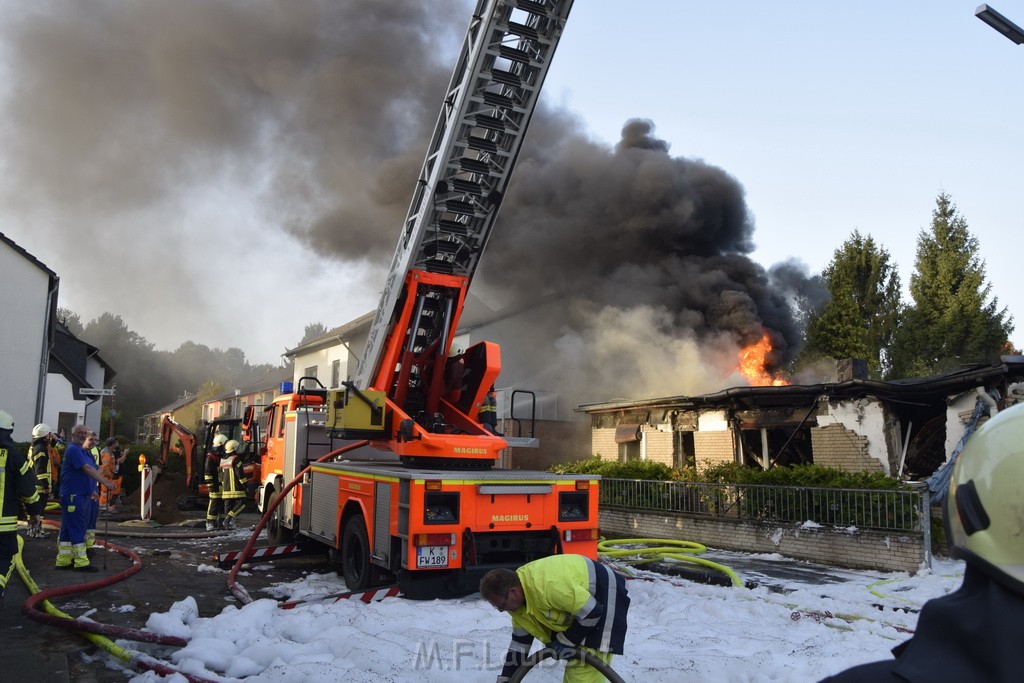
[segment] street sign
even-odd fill
[[[115,389],[112,389],[79,388],[79,394],[83,396],[111,396],[115,394]]]

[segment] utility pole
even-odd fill
[[[114,392],[114,387],[117,386],[112,384],[110,397],[109,418],[109,437],[114,437],[114,422],[117,415],[114,407],[116,394]]]

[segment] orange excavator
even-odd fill
[[[235,439],[242,443],[242,454],[248,453],[259,440],[255,437],[256,423],[244,423],[242,418],[219,418],[209,422],[204,422],[199,438],[193,432],[169,416],[164,416],[161,425],[161,439],[160,456],[154,467],[158,471],[167,469],[171,453],[183,458],[185,464],[186,484],[187,490],[177,500],[177,506],[183,510],[196,509],[204,505],[209,491],[203,480],[203,458],[213,447],[213,438],[218,434],[224,434],[228,440]],[[252,475],[251,480],[255,482],[259,480],[259,464],[258,460],[246,466]]]

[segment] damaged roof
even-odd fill
[[[848,400],[869,397],[884,401],[933,403],[949,396],[981,387],[988,389],[1003,387],[1018,381],[1024,382],[1024,355],[1001,356],[1000,362],[989,365],[979,364],[967,365],[957,370],[927,377],[888,381],[857,379],[834,383],[823,383],[808,385],[761,386],[736,387],[713,393],[694,396],[679,396],[634,400],[621,400],[581,405],[576,408],[576,412],[591,413],[658,408],[690,409],[711,408],[766,408],[804,405],[820,397]]]

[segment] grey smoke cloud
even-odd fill
[[[129,325],[165,348],[190,338],[212,346],[247,346],[291,326],[295,342],[308,321],[338,324],[374,306],[469,13],[465,0],[218,0],[177,0],[173,3],[45,0],[0,6],[0,56],[3,79],[0,157],[4,221],[25,230],[11,235],[62,275],[62,303],[80,309],[86,319],[106,310],[124,314]],[[553,388],[572,376],[588,399],[714,390],[733,380],[728,371],[734,350],[770,329],[783,362],[799,339],[788,302],[800,272],[787,270],[788,290],[751,259],[754,225],[740,184],[722,168],[672,154],[647,120],[628,121],[614,148],[589,140],[573,114],[542,105],[533,123],[476,286],[516,307],[548,302],[523,330],[508,328],[504,364],[520,363],[527,377]],[[292,274],[293,297],[247,308],[237,303],[243,294],[258,304],[273,276]],[[116,262],[116,279],[105,267]]]

